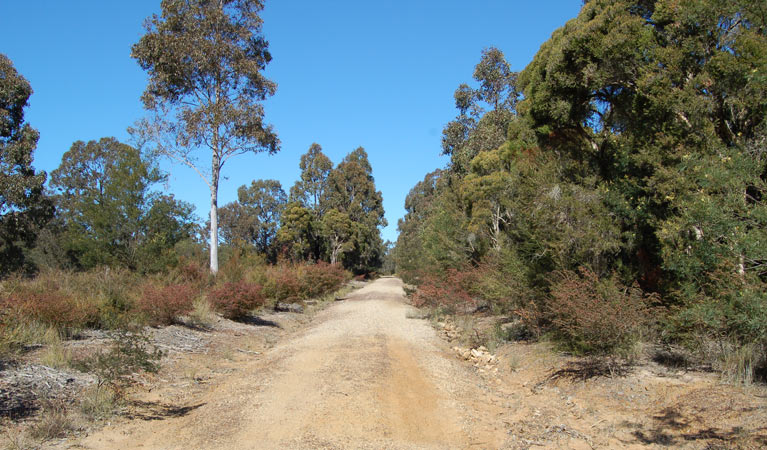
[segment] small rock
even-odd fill
[[[289,303],[279,302],[274,307],[275,311],[284,312],[303,313],[304,311],[303,306],[297,303]]]

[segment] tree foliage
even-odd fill
[[[767,322],[752,315],[764,307],[762,293],[767,281],[764,226],[767,126],[767,28],[762,2],[750,0],[727,1],[595,0],[585,2],[580,14],[552,34],[521,74],[512,73],[497,49],[484,50],[473,74],[478,87],[463,85],[454,93],[459,116],[444,128],[442,151],[451,158],[447,169],[430,174],[409,193],[395,253],[397,268],[416,280],[423,274],[447,274],[449,270],[480,270],[485,278],[504,272],[525,286],[507,300],[529,319],[567,297],[555,274],[567,274],[568,285],[635,286],[659,295],[660,303],[668,308],[662,319],[673,337],[716,339],[718,348],[759,348],[762,364],[767,360]],[[575,323],[561,315],[543,320],[565,340],[577,339],[565,329]],[[632,318],[632,311],[618,311],[619,315]],[[628,302],[610,307],[635,308]]]
[[[329,209],[334,209],[347,216],[349,221],[353,224],[352,243],[348,251],[344,253],[343,261],[346,268],[358,273],[369,272],[382,265],[383,247],[379,227],[387,226],[384,214],[382,194],[376,188],[371,166],[365,148],[359,147],[347,155],[328,176],[328,186],[324,202]]]
[[[33,155],[40,134],[24,121],[24,110],[32,93],[32,88],[25,78],[17,72],[9,58],[0,53],[0,276],[25,267],[31,269],[29,263],[25,257],[25,250],[33,245],[37,231],[50,217],[52,211],[50,203],[43,196],[43,185],[46,180],[46,172],[36,172],[32,165]]]
[[[238,242],[254,245],[257,251],[273,259],[276,255],[274,244],[282,213],[287,203],[287,197],[279,181],[275,180],[257,180],[252,182],[250,186],[243,185],[238,190],[238,200],[222,207],[220,211],[221,219],[221,234],[225,242],[232,243]]]
[[[142,98],[145,107],[150,113],[150,117],[140,122],[136,131],[141,138],[153,142],[157,151],[195,169],[209,186],[211,194],[210,233],[210,269],[214,274],[218,269],[218,187],[221,170],[228,160],[239,154],[263,152],[276,153],[279,149],[279,141],[271,126],[264,123],[264,109],[260,102],[275,93],[276,85],[261,74],[271,60],[267,42],[261,34],[262,22],[259,14],[263,7],[261,0],[234,0],[204,1],[166,0],[162,2],[162,15],[152,15],[146,22],[146,33],[132,48],[132,55],[149,75],[149,81]],[[197,149],[206,148],[211,161],[209,171],[197,158]]]
[[[164,176],[134,148],[111,138],[103,138],[98,141],[78,141],[63,155],[61,165],[52,172],[50,185],[59,195],[57,199],[59,224],[62,229],[58,239],[70,264],[79,268],[88,268],[102,265],[119,266],[145,270],[160,270],[167,261],[164,254],[192,234],[192,207],[170,196],[160,195],[152,190],[153,186],[164,180]]]

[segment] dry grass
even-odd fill
[[[191,326],[205,329],[209,329],[213,327],[217,320],[217,317],[209,301],[204,296],[200,296],[194,300],[192,310],[186,317],[185,323]]]
[[[37,447],[33,440],[29,435],[27,430],[23,426],[0,423],[0,429],[2,429],[2,441],[0,441],[4,450],[30,450]]]
[[[34,423],[30,430],[31,436],[40,441],[45,441],[64,437],[76,428],[72,417],[68,412],[64,404],[49,402],[43,406],[43,412],[41,413],[38,421]]]
[[[120,397],[110,388],[103,386],[93,386],[83,393],[79,406],[80,412],[88,419],[92,421],[105,419],[111,417],[120,406],[121,402]]]
[[[61,341],[58,341],[46,346],[39,356],[40,363],[51,368],[66,368],[71,367],[72,361],[73,359],[71,350],[66,347]]]
[[[59,333],[55,328],[35,321],[24,322],[20,321],[13,321],[13,322],[1,324],[5,326],[0,327],[0,357],[8,357],[23,351],[34,346],[55,344],[61,341]]]

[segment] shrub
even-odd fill
[[[668,329],[672,336],[685,342],[690,348],[699,352],[705,360],[720,370],[727,381],[749,384],[754,380],[767,381],[767,295],[759,283],[743,279],[736,274],[719,272],[711,275],[709,292],[700,292],[697,297],[689,300],[669,318]]]
[[[15,309],[14,313],[29,320],[33,320],[56,328],[66,335],[76,329],[81,329],[96,322],[98,318],[98,311],[95,305],[88,302],[79,302],[73,298],[56,291],[45,291],[41,292],[28,292],[13,295],[5,301],[5,309]]]
[[[298,274],[300,282],[300,298],[305,299],[316,298],[340,288],[347,279],[348,275],[341,265],[337,264],[331,264],[324,262],[317,263],[300,267]]]
[[[436,274],[427,274],[420,277],[420,284],[417,292],[413,295],[412,300],[413,305],[417,307],[428,306],[432,306],[445,307],[452,310],[459,308],[475,307],[477,302],[470,292],[472,287],[475,283],[475,273],[471,269],[461,270],[451,269],[446,270],[444,276],[440,276]]]
[[[647,296],[636,286],[625,287],[614,277],[600,279],[595,273],[582,267],[579,272],[563,271],[557,273],[558,280],[552,285],[551,296],[546,305],[545,314],[554,330],[554,335],[567,349],[580,354],[627,354],[638,341],[642,331],[650,321],[650,309],[649,304],[653,297]]]
[[[281,264],[267,267],[264,273],[264,297],[278,302],[283,301],[296,301],[319,297],[329,292],[335,291],[347,280],[349,276],[342,266],[337,264],[333,265],[325,262],[317,262],[316,264],[296,265]]]
[[[173,323],[178,316],[187,314],[192,311],[195,294],[195,290],[190,286],[183,284],[161,287],[147,286],[144,290],[142,295],[136,302],[136,309],[147,319],[149,324],[154,326],[161,325],[169,325]]]
[[[283,301],[295,301],[301,298],[302,283],[299,279],[297,270],[292,266],[283,264],[268,267],[265,272],[265,281],[263,287],[263,291],[264,297],[278,302]]]
[[[207,284],[209,276],[209,269],[198,262],[181,258],[178,265],[174,269],[171,274],[173,278],[184,284],[193,284],[201,287]]]
[[[264,304],[264,299],[262,295],[262,286],[257,284],[242,281],[226,283],[217,288],[213,289],[209,292],[209,300],[215,309],[225,317],[231,319],[236,319],[244,317],[253,309]]]
[[[97,379],[98,387],[107,387],[113,389],[118,397],[124,388],[132,384],[133,380],[131,376],[135,373],[143,371],[155,373],[159,370],[159,361],[163,354],[160,350],[150,344],[149,338],[142,332],[138,332],[126,330],[120,330],[111,337],[112,343],[107,351],[101,351],[84,359],[75,362],[78,368],[94,374]]]

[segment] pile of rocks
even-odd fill
[[[439,322],[438,324],[442,337],[449,342],[457,340],[461,337],[461,329],[454,324],[450,322]]]
[[[472,362],[474,366],[481,370],[497,372],[498,358],[492,354],[483,346],[471,349],[459,347],[453,347],[453,349],[459,356],[465,360]]]

